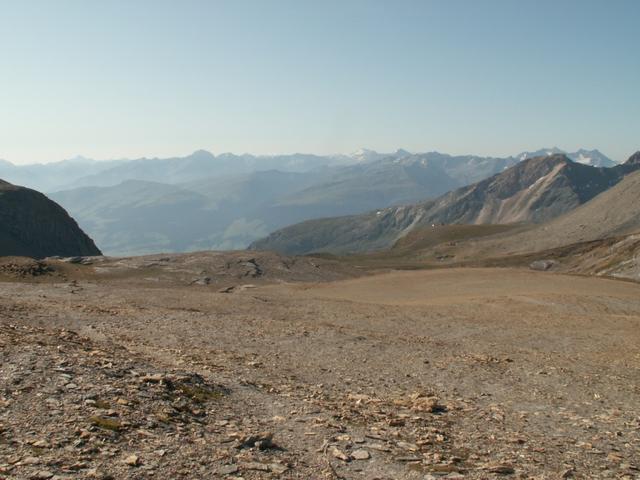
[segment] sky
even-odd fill
[[[48,162],[78,155],[99,159],[185,155],[199,149],[221,152],[265,154],[302,152],[322,154],[348,153],[364,147],[381,151],[405,150],[504,156],[556,145],[565,149],[596,148],[618,161],[640,149],[640,0],[322,0],[173,0],[42,0],[0,0],[0,158],[16,163]]]

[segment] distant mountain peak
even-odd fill
[[[348,157],[360,163],[379,161],[385,159],[400,159],[412,156],[413,154],[410,152],[401,148],[392,153],[381,153],[374,150],[366,149],[367,148],[362,148],[348,155]]]
[[[81,155],[74,155],[76,156],[70,158],[64,161],[66,161],[72,163],[82,163],[93,162],[96,160],[89,158],[85,157]]]
[[[350,154],[353,156],[358,156],[370,154],[377,154],[379,153],[375,151],[370,149],[365,148],[361,148]]]
[[[203,158],[214,159],[215,157],[212,153],[208,151],[203,149],[201,149],[194,151],[190,156],[190,157],[195,158]]]
[[[361,148],[347,156],[359,163],[364,163],[378,160],[386,156],[376,151],[364,148]]]
[[[544,148],[534,151],[526,151],[516,155],[516,159],[517,158],[522,161],[531,158],[545,156],[550,156],[556,154],[562,154],[566,153],[565,151],[556,146],[549,148]]]
[[[629,158],[625,163],[625,165],[640,165],[640,151],[638,151],[629,157]]]
[[[531,158],[543,156],[548,156],[560,154],[564,154],[572,161],[586,165],[597,167],[614,167],[617,163],[612,160],[597,149],[589,150],[581,148],[574,152],[567,152],[555,146],[551,148],[545,148],[531,152],[523,152],[517,155],[516,158],[521,161]]]
[[[556,146],[553,147],[545,149],[546,151],[546,155],[551,156],[549,155],[564,154],[568,153],[564,150]]]

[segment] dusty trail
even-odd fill
[[[179,432],[163,447],[166,457],[149,459],[156,447],[152,441],[117,447],[116,457],[136,451],[144,463],[138,467],[86,458],[87,465],[120,478],[143,478],[148,473],[175,478],[202,478],[192,472],[232,472],[245,478],[429,478],[445,474],[452,478],[497,478],[505,475],[523,478],[636,478],[640,471],[640,285],[626,282],[507,269],[455,269],[389,273],[324,283],[272,283],[221,294],[215,285],[162,284],[137,276],[128,283],[90,276],[76,283],[5,283],[0,285],[1,322],[50,329],[69,328],[105,350],[122,347],[153,369],[199,373],[209,384],[222,385],[230,392],[210,405],[202,431]],[[284,450],[235,449],[236,437],[268,429]],[[11,422],[11,406],[0,409],[0,421],[14,430],[14,440],[21,446],[28,435]],[[39,467],[15,465],[4,474],[18,479]],[[178,456],[177,442],[195,442],[188,455]],[[76,412],[69,423],[77,428],[83,425],[83,416]],[[64,478],[63,470],[54,463],[46,467]],[[19,364],[17,357],[7,353],[2,361]],[[9,464],[1,458],[7,447],[0,443],[0,465]],[[31,397],[33,411],[40,411],[36,397]],[[121,433],[123,443],[131,433]]]

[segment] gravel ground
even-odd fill
[[[343,479],[640,478],[640,284],[512,269],[460,269],[386,273],[358,278],[345,268],[304,263],[291,284],[277,263],[232,257],[233,273],[192,275],[198,258],[192,255],[183,269],[179,255],[139,272],[141,262],[115,260],[84,265],[13,268],[0,287],[0,478],[294,478]],[[281,273],[269,276],[274,264]]]

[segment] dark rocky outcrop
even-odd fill
[[[27,188],[16,186],[4,181],[0,180],[0,256],[27,256],[37,258],[41,258],[49,256],[88,256],[101,255],[100,251],[91,239],[80,228],[64,209],[41,193]]]

